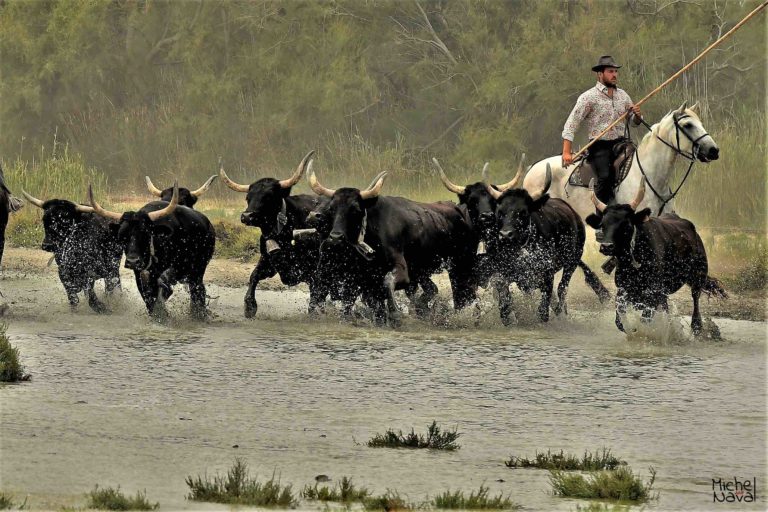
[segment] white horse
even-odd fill
[[[692,163],[695,158],[705,163],[719,158],[719,149],[715,141],[705,130],[696,112],[698,103],[690,108],[684,103],[679,109],[671,111],[652,127],[650,132],[644,136],[638,147],[627,176],[618,187],[615,194],[615,203],[626,204],[631,202],[644,178],[651,192],[646,194],[639,208],[651,208],[653,216],[659,215],[660,208],[671,195],[669,181],[678,159],[686,159]],[[552,174],[552,182],[549,192],[550,196],[559,198],[569,203],[583,219],[596,210],[591,198],[591,192],[589,188],[567,185],[574,165],[564,168],[562,164],[562,157],[558,155],[541,160],[532,166],[524,179],[523,186],[527,191],[538,191],[545,185],[547,165],[551,166]],[[674,211],[673,201],[669,200],[664,207],[664,212]]]

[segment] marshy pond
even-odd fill
[[[715,318],[723,340],[691,340],[676,320],[660,319],[629,338],[616,330],[610,306],[595,314],[572,306],[570,317],[541,326],[522,317],[519,326],[502,327],[489,297],[480,319],[471,314],[450,315],[434,322],[407,319],[398,330],[340,323],[333,314],[312,320],[304,313],[308,294],[299,290],[259,292],[260,310],[254,321],[242,317],[243,287],[208,286],[214,318],[205,324],[185,319],[188,296],[181,288],[169,303],[173,320],[166,326],[148,320],[129,273],[123,275],[124,295],[111,303],[113,314],[98,317],[84,304],[72,313],[54,273],[5,272],[0,287],[11,307],[6,316],[8,335],[32,379],[26,383],[0,386],[0,489],[34,510],[84,506],[84,494],[96,485],[118,487],[130,495],[141,489],[164,510],[228,510],[229,506],[188,501],[185,477],[226,472],[236,457],[247,461],[252,474],[267,479],[274,474],[298,491],[323,473],[338,482],[345,475],[378,494],[392,488],[416,503],[449,489],[471,491],[484,484],[530,510],[573,510],[589,502],[552,496],[547,470],[506,468],[504,460],[550,449],[578,454],[607,447],[647,480],[650,466],[656,468],[659,499],[642,505],[648,510],[725,510],[734,505],[713,503],[712,479],[757,479],[758,503],[737,505],[740,510],[766,509],[766,323]],[[457,451],[368,448],[365,441],[387,429],[424,431],[432,421],[462,433]],[[302,501],[300,509],[323,509],[322,503]]]

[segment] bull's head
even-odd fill
[[[116,222],[115,226],[118,242],[122,247],[126,256],[125,267],[134,270],[144,270],[149,268],[154,260],[154,246],[156,237],[169,236],[173,232],[171,227],[166,223],[157,223],[162,219],[171,215],[175,210],[179,200],[178,185],[174,182],[173,193],[170,202],[165,206],[154,211],[150,210],[158,205],[154,204],[149,211],[145,211],[146,206],[137,212],[130,211],[123,214],[103,209],[94,199],[91,186],[89,186],[88,193],[89,201],[95,213],[103,217]]]
[[[651,212],[650,208],[646,208],[640,211],[635,210],[642,201],[645,193],[645,180],[643,180],[633,201],[628,204],[613,204],[609,206],[599,200],[592,189],[591,194],[592,201],[601,215],[591,214],[585,219],[587,224],[596,229],[603,229],[603,239],[600,245],[600,252],[605,255],[612,256],[619,256],[630,255],[635,227],[648,219]],[[593,189],[593,183],[590,183],[590,188]]]
[[[213,175],[199,188],[195,190],[190,190],[186,188],[182,187],[178,189],[179,199],[179,204],[188,207],[192,208],[200,196],[207,191],[217,175]],[[165,189],[161,190],[154,186],[149,176],[145,176],[146,185],[150,193],[163,201],[170,202],[173,194],[173,187],[169,187]]]
[[[246,225],[259,227],[263,231],[268,232],[273,228],[282,209],[284,199],[290,195],[292,187],[299,181],[306,170],[313,154],[314,150],[308,153],[301,161],[291,177],[281,180],[273,178],[262,178],[249,185],[238,184],[230,179],[226,174],[222,166],[219,173],[223,182],[234,191],[246,193],[247,207],[241,215],[241,222]]]
[[[57,253],[73,228],[85,219],[84,215],[93,212],[92,208],[87,206],[76,204],[67,200],[57,199],[43,201],[34,197],[22,189],[22,193],[29,202],[43,210],[43,215],[44,237],[41,247],[42,250],[50,252]]]
[[[455,184],[449,180],[436,158],[433,158],[432,161],[437,170],[444,185],[448,190],[457,194],[460,204],[466,205],[467,210],[472,224],[479,230],[480,234],[486,234],[494,227],[495,219],[496,200],[489,192],[485,184],[488,180],[487,175],[489,163],[485,164],[482,171],[483,181],[464,186],[460,186]],[[518,175],[521,172],[525,156],[523,154],[518,171]],[[505,188],[510,183],[500,186]],[[513,180],[517,179],[517,175]]]
[[[496,215],[500,241],[513,247],[518,248],[526,244],[530,237],[531,215],[541,209],[549,199],[547,192],[551,184],[552,176],[551,166],[547,163],[545,184],[541,190],[531,194],[521,186],[525,175],[519,170],[514,180],[499,192],[488,186],[489,193],[493,195],[497,202],[497,208]]]
[[[345,243],[356,245],[360,240],[367,209],[373,206],[377,201],[387,173],[383,172],[378,175],[376,180],[367,189],[363,190],[352,188],[329,189],[320,184],[314,172],[310,172],[309,180],[312,190],[318,195],[330,198],[320,211],[314,212],[318,233],[331,245]]]

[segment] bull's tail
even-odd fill
[[[707,276],[703,288],[702,286],[702,291],[711,297],[722,299],[728,298],[729,296],[723,285],[721,281],[711,276]]]
[[[602,283],[599,278],[583,261],[579,261],[578,265],[583,271],[586,283],[595,293],[598,297],[600,302],[603,303],[609,300],[611,296],[609,291]]]

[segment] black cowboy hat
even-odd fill
[[[612,56],[609,55],[605,55],[600,57],[597,64],[591,68],[593,71],[598,72],[602,70],[607,67],[619,68],[623,66],[616,64]]]

